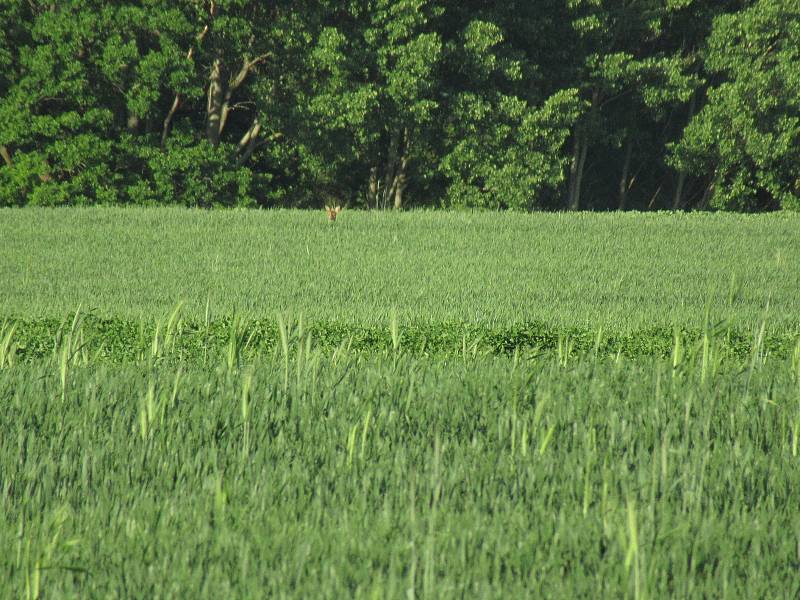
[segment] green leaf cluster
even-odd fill
[[[173,204],[191,206],[319,206],[331,202],[374,208],[436,206],[512,209],[706,208],[749,211],[800,206],[799,11],[797,0],[648,0],[633,2],[586,0],[493,3],[443,0],[283,0],[267,3],[251,0],[70,0],[32,1],[0,4],[0,205]]]
[[[682,167],[711,173],[711,190],[709,201],[715,208],[748,211],[759,210],[767,206],[800,209],[800,3],[795,0],[760,0],[746,11],[716,18],[706,51],[705,64],[718,81],[707,91],[707,104],[686,129],[681,140],[673,149],[673,162]]]

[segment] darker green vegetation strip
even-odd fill
[[[790,356],[800,342],[800,331],[767,332],[762,329],[749,330],[728,326],[724,322],[712,323],[702,329],[658,327],[644,328],[627,333],[606,332],[601,329],[563,328],[537,322],[501,327],[462,323],[414,324],[387,323],[385,327],[372,327],[333,322],[317,322],[304,326],[302,322],[283,322],[277,319],[257,319],[223,318],[205,323],[179,320],[173,323],[139,320],[107,319],[86,314],[76,321],[49,319],[6,321],[1,332],[10,337],[7,344],[17,359],[25,361],[49,356],[63,347],[67,337],[73,351],[114,362],[169,357],[184,360],[196,360],[223,352],[234,351],[239,355],[254,357],[281,349],[282,342],[310,339],[316,349],[329,352],[343,347],[352,352],[377,353],[396,350],[415,356],[504,355],[519,352],[556,352],[564,355],[592,353],[610,355],[667,357],[676,352],[701,352],[704,343],[721,355],[741,358],[757,353],[783,358]]]

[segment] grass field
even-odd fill
[[[795,598],[799,592],[800,491],[800,352],[785,362],[759,356],[728,369],[695,354],[676,360],[549,356],[527,362],[499,356],[434,362],[390,352],[366,357],[341,351],[326,356],[293,337],[282,352],[241,366],[220,355],[203,364],[171,364],[164,359],[120,366],[86,361],[79,352],[57,352],[61,359],[20,364],[1,370],[0,486],[0,594],[4,597],[327,597],[483,597],[506,598],[646,597]]]
[[[259,319],[288,311],[309,321],[384,325],[393,309],[403,323],[472,323],[491,327],[533,322],[625,332],[653,326],[702,326],[704,314],[747,328],[767,317],[767,328],[796,328],[800,318],[800,216],[789,214],[748,215],[698,214],[616,214],[388,213],[347,211],[330,227],[323,212],[283,211],[193,211],[165,209],[0,210],[0,315],[23,317],[63,317],[81,305],[104,316],[135,318],[167,314],[182,300],[186,316],[202,319],[208,303],[215,314],[229,314],[235,309]]]
[[[154,209],[24,210],[0,212],[0,597],[49,598],[317,598],[666,598],[796,598],[800,593],[800,256],[800,218],[789,215],[545,215],[346,212],[330,227],[322,214],[295,212],[209,212]]]

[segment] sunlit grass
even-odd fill
[[[800,319],[800,235],[800,216],[788,214],[752,215],[702,214],[609,214],[389,213],[346,211],[332,224],[322,211],[226,211],[96,208],[76,210],[0,210],[0,314],[21,317],[60,317],[80,306],[106,316],[133,318],[162,316],[183,300],[185,315],[202,321],[208,304],[217,315],[230,315],[235,309],[256,318],[273,317],[278,311],[304,315],[310,321],[382,325],[393,310],[403,322],[441,323],[450,322],[505,326],[527,322],[626,331],[661,325],[700,326],[706,313],[744,328],[754,327],[766,317],[768,328],[796,327]]]

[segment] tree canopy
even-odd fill
[[[704,208],[751,211],[800,206],[800,0],[560,0],[488,2],[439,0],[278,0],[268,3],[257,0],[0,0],[0,205],[179,204],[190,206],[321,206],[332,201],[365,207],[453,206],[519,210]]]

